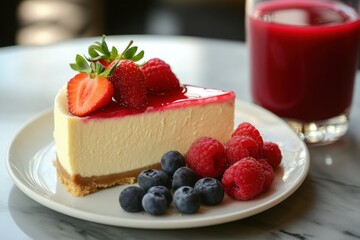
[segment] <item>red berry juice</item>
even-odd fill
[[[360,21],[356,12],[351,8],[343,4],[330,1],[314,0],[295,0],[291,1],[277,0],[265,2],[256,6],[255,10],[248,19],[248,42],[250,49],[252,85],[252,94],[254,102],[272,111],[276,114],[286,118],[307,121],[315,121],[328,119],[347,112],[351,106],[360,41]]]

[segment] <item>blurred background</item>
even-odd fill
[[[244,20],[245,0],[133,0],[129,1],[113,0],[11,0],[9,1],[1,1],[0,6],[0,32],[0,46],[21,45],[41,45],[50,44],[69,39],[81,37],[98,36],[103,34],[110,35],[137,34],[172,35],[180,35],[212,38],[245,41]]]

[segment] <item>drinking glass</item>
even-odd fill
[[[246,35],[250,58],[251,89],[253,101],[257,104],[271,111],[286,120],[306,143],[313,145],[332,143],[344,135],[348,129],[349,114],[352,100],[360,46],[360,0],[338,1],[334,0],[246,0]]]

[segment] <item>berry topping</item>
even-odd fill
[[[113,69],[112,67],[105,71],[104,67],[98,63],[93,63],[89,64],[82,56],[78,55],[76,57],[76,63],[70,64],[71,68],[75,70],[81,72],[74,77],[68,82],[67,86],[68,104],[69,112],[74,115],[81,117],[86,116],[95,111],[107,105],[112,99],[114,91],[113,87],[107,77]]]
[[[223,186],[226,194],[236,199],[241,200],[248,200],[254,198],[262,192],[263,186],[265,180],[264,171],[262,165],[255,159],[251,157],[247,157],[240,160],[226,170],[223,176],[222,181]]]
[[[146,62],[141,68],[146,78],[147,85],[147,89],[152,92],[160,93],[169,91],[179,89],[180,87],[179,81],[173,72],[168,64],[162,60],[158,58],[153,58]]]
[[[226,144],[226,152],[227,162],[230,167],[232,165],[243,158],[248,157],[252,157],[257,158],[258,156],[258,149],[257,144],[253,138],[246,136],[240,135],[242,136],[235,136],[231,138],[230,139]]]
[[[143,210],[142,203],[142,199],[145,194],[145,191],[141,188],[135,186],[131,186],[126,188],[120,193],[119,197],[119,201],[120,205],[125,211],[130,212],[138,212]]]
[[[164,195],[167,201],[167,206],[169,207],[172,201],[172,195],[170,191],[167,187],[161,186],[155,186],[151,187],[148,191],[148,193],[158,193]]]
[[[223,200],[224,196],[224,189],[221,183],[217,179],[211,178],[203,178],[199,180],[195,183],[194,189],[200,194],[201,202],[202,204],[209,205],[216,205],[220,203]]]
[[[263,146],[263,141],[262,136],[261,136],[259,131],[255,127],[255,126],[248,122],[244,122],[240,124],[239,124],[237,128],[235,130],[232,135],[232,137],[237,136],[247,136],[252,138],[256,141],[259,148]]]
[[[227,167],[225,151],[224,146],[217,140],[213,138],[209,137],[201,137],[192,144],[187,154],[186,158],[186,162],[189,167],[194,170],[194,172],[200,176],[205,177],[217,177],[221,176]]]
[[[117,102],[127,107],[137,109],[146,107],[148,103],[147,100],[147,95],[145,77],[139,67],[133,61],[129,60],[123,60],[119,61],[119,64],[116,60],[109,65],[110,69],[113,65],[118,63],[118,65],[114,70],[109,80],[113,83],[114,87],[114,97]]]
[[[187,186],[183,186],[175,191],[174,194],[174,203],[175,207],[179,212],[187,214],[191,214],[197,212],[200,207],[200,194],[197,192],[191,187]]]
[[[265,192],[269,190],[274,180],[275,176],[274,170],[273,169],[268,163],[265,159],[258,159],[258,162],[261,163],[262,167],[263,167],[265,179],[264,182],[262,192]]]
[[[277,168],[280,164],[282,160],[282,155],[278,145],[276,143],[270,142],[265,142],[262,148],[260,148],[260,157],[266,159],[270,166],[272,166],[273,169]]]
[[[161,161],[161,166],[164,172],[165,171],[168,175],[170,177],[172,177],[176,170],[181,167],[185,166],[185,159],[183,155],[179,152],[175,150],[167,152],[162,156]]]
[[[138,177],[138,182],[139,186],[147,192],[151,187],[156,186],[164,186],[168,188],[170,188],[170,180],[167,174],[163,171],[155,169],[148,169],[150,170],[145,170],[140,173]]]
[[[164,195],[160,193],[156,192],[149,192],[145,194],[142,200],[142,205],[145,211],[152,215],[161,215],[165,213],[167,209],[168,205],[168,202]]]
[[[193,170],[187,167],[179,167],[175,172],[173,176],[172,185],[172,187],[174,191],[179,188],[183,186],[189,186],[193,187],[198,179],[198,177],[194,172]]]
[[[131,40],[123,52],[119,53],[117,49],[113,46],[110,51],[105,40],[105,36],[104,35],[101,42],[97,42],[89,47],[88,52],[90,56],[90,60],[94,62],[99,62],[108,68],[112,68],[117,64],[109,80],[114,84],[114,99],[120,104],[126,107],[137,109],[147,107],[147,100],[146,81],[145,76],[136,62],[142,59],[144,55],[144,51],[137,52],[139,47],[131,45],[134,43]]]

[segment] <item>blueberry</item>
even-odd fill
[[[200,194],[201,202],[202,203],[206,205],[216,205],[220,203],[223,200],[224,196],[224,189],[222,185],[219,180],[212,178],[210,178],[206,177],[208,178],[203,178],[197,181],[194,187],[195,191],[196,191]]]
[[[183,155],[179,152],[175,150],[173,150],[168,152],[167,152],[162,156],[161,161],[161,166],[164,171],[171,177],[172,177],[176,170],[181,167],[185,166],[185,159]]]
[[[189,214],[197,212],[200,207],[200,194],[197,192],[191,187],[187,186],[184,186],[177,189],[174,194],[174,203],[175,207],[179,212]]]
[[[145,211],[152,215],[160,215],[164,214],[168,207],[168,205],[167,207],[168,202],[163,194],[155,192],[149,192],[145,194],[142,200],[142,205]]]
[[[171,180],[166,172],[165,172],[161,170],[157,170],[159,176],[160,176],[162,184],[160,184],[160,186],[164,186],[168,188],[169,189],[171,189]]]
[[[125,211],[130,212],[138,212],[143,210],[142,203],[142,199],[145,194],[145,191],[141,188],[135,186],[131,186],[126,188],[122,191],[121,192],[119,196],[119,201],[120,205]]]
[[[170,191],[167,187],[163,186],[155,186],[151,187],[148,191],[148,193],[159,193],[164,195],[167,201],[167,206],[169,207],[172,201],[172,195]]]
[[[176,170],[173,176],[172,185],[172,187],[174,191],[179,188],[183,186],[188,186],[193,187],[197,180],[198,179],[196,174],[193,171],[193,170],[187,167],[180,167],[180,168]]]
[[[147,192],[150,187],[154,186],[164,186],[168,188],[170,188],[171,187],[170,180],[167,174],[163,171],[155,169],[148,169],[150,170],[145,170],[140,173],[138,177],[138,182],[139,186]]]

